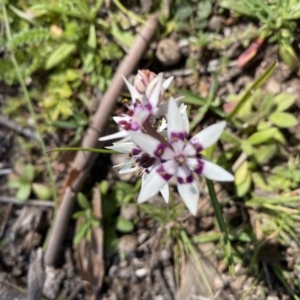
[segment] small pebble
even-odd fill
[[[119,270],[118,266],[114,265],[112,265],[109,270],[108,273],[109,276],[112,277],[116,277],[118,273],[118,268]]]
[[[119,240],[118,248],[120,253],[124,254],[126,255],[131,253],[135,251],[137,246],[137,240],[135,236],[133,235],[123,235]]]
[[[171,255],[170,251],[166,249],[162,249],[164,250],[161,250],[160,255],[160,259],[163,261],[168,261],[170,259]]]
[[[174,40],[167,38],[166,39],[162,39],[158,44],[156,52],[156,55],[158,59],[163,65],[167,66],[171,66],[176,64],[180,60],[181,56],[180,50],[178,45]]]
[[[280,299],[276,296],[267,296],[266,300],[278,300]]]
[[[215,31],[221,28],[222,26],[222,21],[221,17],[217,16],[212,16],[208,23],[208,27],[210,30]]]
[[[137,215],[137,206],[133,205],[125,206],[124,204],[121,208],[121,216],[128,220],[130,220],[134,219]]]
[[[137,269],[135,272],[136,277],[140,278],[144,278],[147,274],[148,272],[146,268],[140,268],[142,269]]]

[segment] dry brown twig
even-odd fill
[[[116,100],[124,85],[122,75],[127,77],[131,74],[144,53],[146,51],[158,25],[158,17],[155,15],[150,18],[137,37],[130,51],[120,64],[113,78],[111,85],[103,97],[91,123],[84,136],[81,147],[92,148],[97,146],[99,137],[103,133],[108,117],[114,106]],[[76,155],[71,170],[66,179],[67,185],[63,195],[52,230],[45,253],[45,265],[50,266],[54,265],[66,232],[67,227],[72,211],[74,204],[74,195],[79,191],[93,164],[97,156],[93,153],[80,151]]]

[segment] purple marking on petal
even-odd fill
[[[167,147],[167,146],[163,144],[159,144],[157,148],[154,153],[154,156],[158,157],[156,158],[161,158],[162,154],[163,156],[164,151]]]
[[[140,158],[136,160],[140,166],[144,167],[142,168],[147,168],[151,167],[154,163],[156,159],[155,158],[150,156],[146,153],[143,153],[140,157]]]
[[[126,115],[131,116],[133,116],[134,112],[132,111],[134,110],[128,109],[126,113]]]
[[[131,123],[131,130],[136,131],[140,129],[140,126],[137,122],[133,121]]]
[[[131,152],[132,155],[134,156],[140,154],[142,152],[141,149],[137,148],[133,148]]]
[[[123,129],[127,130],[131,129],[131,124],[128,122],[124,120],[122,120],[118,122],[118,126],[119,124]]]
[[[197,161],[198,165],[195,167],[193,171],[198,174],[200,175],[200,173],[201,175],[204,167],[204,163],[201,159],[197,159]]]
[[[165,181],[171,180],[169,179],[173,176],[172,175],[166,172],[162,165],[158,167],[156,171]]]
[[[180,184],[192,183],[194,180],[193,176],[192,175],[191,173],[189,176],[185,178],[185,179],[181,177],[177,177],[177,182]]]
[[[169,142],[176,142],[174,141],[180,140],[185,141],[186,135],[186,133],[184,132],[172,132],[171,135],[171,141]]]
[[[203,150],[203,146],[201,145],[197,139],[193,139],[188,143],[191,143],[193,147],[194,147],[197,152],[201,152]]]
[[[153,108],[151,104],[152,103],[147,103],[144,107],[150,112],[152,112]]]

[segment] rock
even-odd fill
[[[147,274],[148,272],[146,268],[140,268],[142,269],[137,269],[135,272],[136,277],[140,278],[144,278]]]
[[[266,86],[266,90],[270,93],[278,94],[281,90],[281,84],[276,80],[272,78],[271,78],[267,81]]]
[[[269,296],[271,295],[267,296],[266,300],[278,300],[280,299],[276,296]]]
[[[180,60],[181,56],[180,50],[178,45],[174,40],[167,38],[166,39],[162,39],[158,44],[156,52],[156,56],[161,63],[166,66],[171,66],[176,64]]]
[[[164,249],[160,251],[160,259],[163,261],[167,261],[171,258],[171,254],[169,250],[168,249]]]
[[[137,215],[137,206],[135,205],[128,205],[130,206],[123,205],[121,208],[121,216],[126,219],[129,220],[133,220]]]
[[[123,235],[119,240],[118,248],[120,253],[127,255],[135,251],[135,250],[137,246],[137,238],[133,235]]]
[[[208,23],[208,27],[210,30],[215,31],[221,28],[222,26],[222,21],[221,17],[217,16],[212,16]]]

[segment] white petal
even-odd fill
[[[209,179],[217,181],[223,181],[227,182],[234,181],[234,176],[230,173],[221,167],[207,160],[202,159],[203,164],[204,162],[202,173],[202,175]]]
[[[187,134],[188,136],[189,132],[189,121],[187,113],[187,105],[186,105],[182,103],[181,104],[179,108],[180,111],[182,115],[182,119],[184,124],[185,131]]]
[[[217,123],[210,126],[206,128],[194,136],[194,137],[189,141],[193,143],[197,142],[201,145],[204,150],[213,144],[218,140],[226,125],[226,121],[222,121],[222,122]]]
[[[118,152],[126,154],[131,152],[137,146],[134,143],[130,142],[120,142],[118,143],[114,143],[113,146],[109,146],[105,148],[109,149],[114,150]]]
[[[129,134],[131,138],[132,142],[139,146],[139,147],[151,156],[155,156],[154,154],[158,147],[158,146],[162,144],[156,139],[149,135],[142,133],[139,132],[129,131]]]
[[[167,123],[165,118],[162,118],[161,123],[157,129],[158,132],[160,132],[166,129],[167,127]]]
[[[134,163],[134,160],[129,160],[131,161],[126,162],[122,168],[120,169],[119,174],[124,174],[134,172],[138,170],[140,168],[137,166],[132,167]]]
[[[169,102],[167,118],[168,126],[168,137],[170,141],[171,135],[173,133],[178,133],[185,132],[183,121],[178,107],[176,102],[174,100],[170,100]]]
[[[134,114],[133,118],[136,120],[139,125],[142,125],[144,122],[148,117],[150,113],[149,111],[140,109],[137,109]]]
[[[133,103],[137,102],[136,101],[136,99],[141,99],[141,95],[132,84],[128,82],[126,78],[123,76],[122,76],[129,91],[130,92]]]
[[[132,118],[132,116],[124,115],[122,116],[114,116],[113,119],[118,125],[120,121],[125,121],[129,122]]]
[[[199,192],[198,185],[195,179],[193,179],[193,181],[189,183],[177,184],[178,191],[181,197],[188,209],[191,213],[192,215],[196,215],[197,214],[197,210],[199,197]]]
[[[163,82],[162,86],[164,90],[168,89],[168,88],[173,80],[174,78],[174,76],[172,76],[168,78]]]
[[[124,130],[122,130],[113,134],[102,137],[99,138],[99,141],[105,141],[113,139],[124,138],[122,137],[128,136],[128,132]]]
[[[155,86],[153,90],[150,95],[149,99],[148,99],[150,104],[151,104],[153,109],[157,107],[160,99],[161,87],[162,84],[161,79]]]
[[[158,106],[156,111],[154,111],[154,115],[158,118],[159,117],[165,116],[167,114],[168,110],[169,102],[171,101],[175,101],[176,103],[180,103],[180,101],[184,99],[184,96],[180,96],[182,97],[179,97],[175,99],[172,97],[170,98],[168,102],[164,103],[163,103]]]
[[[161,193],[166,203],[170,202],[169,201],[169,187],[168,183],[164,183],[166,184],[160,189],[160,193]]]
[[[159,82],[160,88],[161,89],[163,74],[161,73],[159,74],[154,78],[150,81],[146,88],[145,94],[148,99],[150,98],[152,93],[153,93],[153,91]]]
[[[154,168],[146,178],[146,179],[143,183],[140,193],[138,197],[138,203],[142,203],[146,201],[150,198],[157,194],[163,187],[166,183],[166,179],[165,181],[156,171],[160,166],[159,164],[158,166]]]

